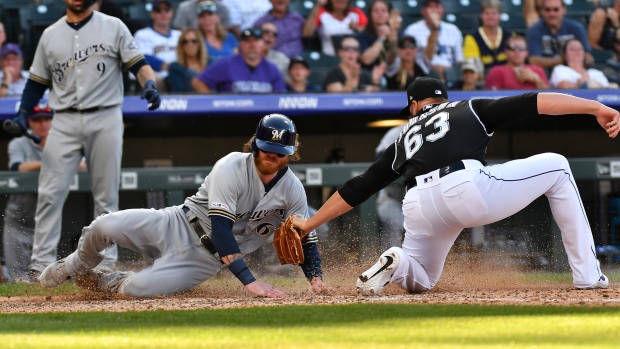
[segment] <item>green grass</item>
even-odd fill
[[[5,348],[248,348],[497,348],[617,348],[620,341],[620,307],[483,306],[477,305],[381,304],[354,304],[334,306],[288,306],[217,310],[165,311],[115,313],[71,313],[0,315],[0,347]]]

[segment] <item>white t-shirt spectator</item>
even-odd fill
[[[564,81],[568,81],[572,83],[577,83],[581,78],[581,74],[569,67],[564,65],[557,65],[553,70],[551,77],[549,80],[551,87],[557,88],[560,83]],[[590,80],[592,80],[606,88],[610,85],[608,80],[605,76],[602,71],[595,69],[591,68],[587,71]]]
[[[463,60],[463,37],[461,31],[453,24],[441,21],[440,30],[438,39],[437,50],[431,61],[432,65],[451,67],[459,63]],[[418,55],[423,55],[430,35],[430,30],[427,26],[424,20],[420,20],[406,27],[404,34],[406,36],[413,36],[416,40],[418,51]]]
[[[272,3],[268,0],[223,0],[222,2],[227,6],[230,14],[230,19],[231,25],[239,25],[241,31],[253,27],[254,23],[272,9]]]
[[[134,35],[135,42],[141,52],[145,55],[147,60],[156,71],[157,76],[162,79],[168,76],[168,71],[159,71],[158,66],[160,66],[161,62],[170,63],[175,62],[177,59],[176,49],[181,32],[181,31],[175,29],[171,29],[168,35],[163,35],[150,27],[148,27],[137,31]],[[152,61],[151,56],[156,62]]]
[[[323,8],[320,9],[316,19],[317,33],[320,39],[322,46],[322,50],[324,54],[335,56],[336,52],[331,37],[337,35],[356,34],[350,27],[350,23],[354,22],[358,23],[359,27],[367,26],[367,18],[360,8],[351,7],[346,17],[342,20],[337,19]]]

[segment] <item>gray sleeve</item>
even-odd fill
[[[13,164],[25,162],[27,156],[26,151],[23,147],[23,143],[20,141],[21,137],[19,138],[15,138],[9,142],[8,149],[8,153],[9,159],[8,166],[9,170]]]
[[[241,190],[244,190],[242,184],[241,176],[245,176],[245,171],[240,171],[238,161],[230,161],[235,159],[231,157],[225,157],[216,163],[213,169],[208,176],[208,181],[207,186],[209,205],[209,216],[214,215],[222,216],[232,220],[234,222],[236,219],[235,215],[238,197]]]
[[[121,60],[122,60],[124,69],[127,69],[145,57],[143,55],[140,51],[134,39],[126,25],[122,21],[118,20],[116,22],[118,26],[117,28],[118,34],[118,39],[117,46]]]
[[[48,41],[47,34],[46,36],[47,31],[45,31],[38,42],[37,47],[34,58],[32,64],[30,68],[30,73],[29,78],[35,81],[48,86],[52,84],[51,78],[51,70],[49,64],[47,60],[47,54],[45,49],[45,45]]]

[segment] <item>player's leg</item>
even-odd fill
[[[188,245],[186,250],[175,253],[168,253],[159,258],[154,261],[153,265],[148,268],[128,276],[118,287],[117,292],[128,296],[137,297],[149,297],[167,295],[171,295],[190,290],[211,278],[221,270],[224,265],[201,245],[196,234],[193,234],[197,243],[192,245]]]
[[[100,112],[84,115],[87,138],[84,149],[90,177],[94,202],[94,218],[106,213],[118,211],[118,193],[122,152],[123,134],[123,123],[121,109],[117,107],[104,110]],[[117,246],[109,246],[103,253],[102,267],[113,269],[117,259]]]
[[[402,202],[391,197],[384,193],[380,193],[377,199],[377,212],[381,222],[381,246],[383,250],[393,246],[399,246],[402,244],[404,232],[404,217],[402,211]]]
[[[28,266],[30,263],[30,252],[32,249],[32,241],[34,233],[33,227],[25,225],[15,219],[7,212],[5,217],[4,226],[2,234],[2,239],[4,255],[4,263],[8,271],[8,281],[11,282],[20,280],[29,281],[26,273],[30,270]]]
[[[57,246],[60,239],[62,210],[69,191],[69,187],[77,170],[82,154],[81,134],[82,135],[80,114],[64,113],[57,113],[54,117],[52,123],[53,130],[47,138],[39,178],[37,207],[35,217],[35,233],[31,258],[30,269],[41,272],[45,267],[57,259]]]
[[[489,224],[507,217],[521,210],[541,195],[547,195],[553,216],[561,231],[563,242],[573,274],[574,285],[579,288],[590,287],[596,284],[602,276],[596,256],[594,243],[590,226],[573,176],[567,160],[561,155],[550,153],[544,153],[524,159],[511,161],[504,164],[488,167],[475,177],[475,182],[485,198],[489,209],[489,214],[483,219],[479,220],[477,225]]]

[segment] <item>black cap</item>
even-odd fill
[[[290,58],[290,62],[288,68],[289,69],[291,69],[292,66],[297,63],[304,65],[308,70],[309,68],[309,66],[306,60],[301,55],[297,55]]]
[[[405,43],[408,42],[412,43],[415,47],[417,47],[417,43],[415,38],[413,36],[407,35],[402,37],[401,37],[398,42],[398,46],[399,48],[403,48]]]
[[[441,0],[424,0],[422,4],[422,7],[426,7],[432,2],[439,3],[437,4],[443,5],[443,1]]]
[[[407,106],[401,110],[400,114],[404,116],[411,116],[409,108],[412,101],[420,101],[427,98],[438,97],[442,97],[448,100],[448,94],[445,85],[440,80],[429,77],[421,77],[416,79],[411,83],[409,85],[407,89]]]
[[[243,30],[240,34],[240,40],[243,40],[250,37],[254,37],[258,39],[262,39],[262,32],[260,28],[250,28]]]

